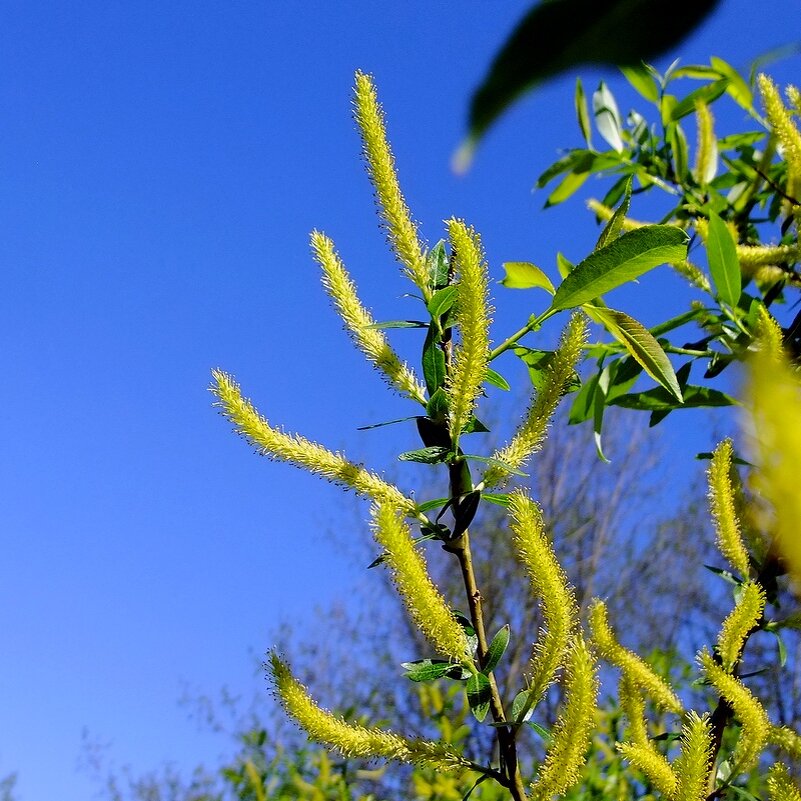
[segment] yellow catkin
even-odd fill
[[[544,628],[535,647],[527,671],[531,687],[530,702],[532,706],[537,703],[562,666],[578,616],[578,610],[574,594],[546,536],[541,513],[537,505],[520,490],[511,494],[509,509],[510,521],[516,553],[529,577],[533,593],[542,603]]]
[[[661,708],[680,715],[683,710],[680,700],[664,680],[660,677],[638,656],[618,643],[608,621],[606,606],[602,601],[595,599],[589,608],[589,623],[593,641],[601,657],[622,670],[626,676]]]
[[[686,279],[689,283],[707,293],[711,293],[712,289],[708,279],[700,268],[687,260],[683,260],[679,262],[671,263],[670,266],[680,275]]]
[[[531,404],[520,426],[509,443],[492,456],[502,464],[492,464],[485,473],[482,480],[486,488],[495,487],[509,478],[510,474],[502,465],[517,469],[524,465],[533,453],[540,449],[545,439],[549,423],[565,391],[565,386],[572,377],[587,337],[587,324],[583,313],[578,312],[573,314],[562,334],[559,345],[543,375],[541,389],[535,393]]]
[[[801,495],[798,491],[797,476],[801,474],[801,427],[794,422],[801,419],[801,384],[798,373],[791,366],[781,347],[781,331],[776,323],[766,317],[762,322],[758,350],[750,360],[750,379],[747,395],[747,404],[752,416],[758,467],[755,482],[759,491],[772,506],[774,515],[773,536],[797,585],[801,587],[801,539],[796,531],[801,516]]]
[[[749,275],[755,272],[758,268],[782,264],[792,264],[801,259],[801,247],[797,245],[761,245],[757,246],[737,245],[737,254],[741,269]]]
[[[694,179],[702,186],[713,180],[717,172],[718,162],[718,153],[717,142],[714,132],[714,118],[707,104],[698,101],[695,108],[698,134],[696,160],[693,172]]]
[[[725,620],[723,624],[718,638],[717,647],[724,669],[730,672],[739,660],[746,638],[762,616],[766,600],[764,590],[758,583],[749,581],[742,585],[740,597],[735,607]]]
[[[795,214],[799,209],[798,202],[801,198],[801,133],[795,124],[790,113],[783,103],[778,89],[775,83],[767,76],[760,74],[757,79],[768,122],[782,146],[782,154],[787,166],[787,178],[786,193],[797,201],[791,205]]]
[[[452,442],[457,443],[462,430],[472,414],[486,376],[490,350],[489,331],[491,309],[488,296],[488,271],[478,235],[461,220],[452,219],[447,222],[449,237],[454,252],[458,285],[458,296],[456,312],[456,321],[459,331],[459,343],[455,348],[446,386],[449,403],[449,426]]]
[[[644,746],[638,743],[617,743],[616,746],[622,757],[630,762],[632,766],[644,774],[659,791],[668,798],[672,798],[676,791],[678,783],[677,778],[666,758],[652,747]]]
[[[698,655],[699,662],[707,678],[717,691],[732,707],[742,726],[734,757],[737,771],[743,773],[750,771],[757,763],[766,743],[771,729],[771,725],[766,712],[762,705],[742,682],[727,673],[720,665],[716,664],[712,656],[705,649]]]
[[[769,769],[766,782],[769,798],[773,801],[801,801],[801,793],[790,777],[789,772],[786,766],[780,763],[776,763]]]
[[[390,385],[401,393],[425,405],[425,390],[412,371],[394,352],[382,332],[370,327],[376,322],[360,302],[355,285],[347,272],[330,239],[322,233],[315,231],[311,235],[311,245],[315,258],[322,268],[324,285],[343,321],[347,331],[356,345],[383,375]]]
[[[691,710],[682,729],[681,744],[681,752],[674,765],[674,771],[678,781],[672,801],[703,801],[707,796],[707,784],[711,761],[712,745],[711,727],[707,716],[700,717]]]
[[[731,440],[727,439],[721,442],[714,451],[708,472],[709,494],[710,508],[715,525],[718,548],[733,568],[744,578],[749,575],[749,557],[742,539],[739,522],[736,514],[733,489],[731,479],[733,449]]]
[[[796,114],[801,114],[801,93],[797,87],[792,85],[788,85],[785,90],[788,101],[793,108]]]
[[[335,453],[299,435],[286,433],[271,426],[248,399],[244,398],[239,387],[230,375],[215,369],[212,373],[214,381],[211,390],[218,398],[217,406],[221,409],[223,415],[233,423],[237,432],[255,447],[262,454],[274,459],[287,462],[341,485],[371,499],[390,502],[410,516],[415,514],[415,505],[396,488],[375,474]]]
[[[395,733],[348,723],[341,718],[321,708],[309,695],[306,689],[291,673],[288,667],[276,654],[271,653],[268,665],[277,694],[286,711],[308,734],[313,740],[330,745],[347,756],[365,758],[379,757],[448,770],[464,766],[468,763],[451,748],[437,743],[403,738]]]
[[[404,522],[401,511],[386,503],[373,507],[373,526],[375,538],[385,550],[385,559],[392,572],[393,580],[414,623],[441,655],[456,662],[464,662],[469,659],[469,645],[464,631],[429,576],[424,558],[414,545],[409,528]]]
[[[768,742],[797,760],[801,760],[801,736],[791,728],[784,726],[771,726],[768,736]]]
[[[551,740],[536,780],[532,786],[534,798],[540,801],[549,801],[553,796],[562,794],[579,781],[593,730],[598,690],[597,667],[594,657],[580,635],[574,639],[568,658],[564,685],[565,695],[558,718],[551,732]]]
[[[401,192],[395,168],[394,159],[387,137],[383,110],[379,104],[372,77],[358,71],[355,76],[354,103],[354,116],[361,133],[364,156],[370,178],[373,184],[379,209],[385,224],[389,241],[399,261],[404,265],[406,273],[422,292],[426,301],[431,296],[425,252],[418,238],[417,229]]]

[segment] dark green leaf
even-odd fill
[[[482,499],[490,503],[504,507],[508,507],[511,499],[507,493],[492,493],[482,492]]]
[[[427,258],[428,262],[429,280],[432,291],[435,291],[448,285],[449,278],[449,261],[445,246],[445,240],[440,240],[431,250],[428,254]]]
[[[700,87],[692,92],[679,102],[672,108],[670,118],[674,122],[693,112],[698,102],[711,103],[722,95],[726,90],[729,84],[729,78],[722,78],[710,84]]]
[[[510,390],[510,386],[506,380],[497,372],[491,368],[487,368],[485,381],[493,386],[506,391]]]
[[[480,504],[481,494],[479,490],[474,490],[459,498],[452,506],[455,522],[452,534],[453,539],[458,537],[466,531],[474,518]]]
[[[412,417],[407,417],[379,423],[359,427],[355,429],[360,431],[369,430],[377,428],[418,419],[418,416],[410,416]]]
[[[688,149],[686,137],[679,123],[675,122],[667,125],[666,140],[669,145],[672,156],[673,170],[676,179],[680,182],[685,182],[689,174],[689,164]]]
[[[508,645],[510,637],[510,626],[507,624],[502,627],[493,638],[488,648],[486,659],[483,668],[483,672],[488,674],[496,668]]]
[[[462,429],[461,434],[477,433],[487,433],[491,430],[479,419],[475,415],[471,415],[471,417]]]
[[[731,307],[735,307],[739,301],[742,290],[742,281],[740,267],[736,249],[736,244],[728,227],[716,213],[710,211],[708,234],[706,245],[710,272],[719,297]]]
[[[596,372],[590,379],[583,383],[572,404],[569,415],[568,422],[572,426],[583,422],[589,419],[593,415],[594,403],[594,397],[598,382],[599,375]]]
[[[686,256],[688,238],[685,232],[675,226],[659,225],[642,227],[626,233],[580,262],[558,287],[551,306],[553,310],[572,308],[586,303],[664,263],[682,261]]]
[[[448,411],[448,403],[447,396],[443,388],[439,387],[431,396],[427,402],[426,407],[427,416],[434,422],[440,422],[446,419]]]
[[[685,388],[683,393],[684,401],[680,404],[665,390],[660,387],[640,393],[622,395],[612,400],[610,404],[643,411],[670,410],[686,408],[709,407],[719,407],[733,405],[737,403],[735,399],[720,391],[705,387],[693,385]]]
[[[466,687],[468,704],[475,718],[480,722],[484,720],[489,710],[490,696],[491,692],[489,679],[482,673],[472,674],[467,681]]]
[[[410,328],[421,328],[428,327],[428,323],[420,321],[410,320],[396,320],[390,321],[377,322],[364,327],[367,329],[387,329]]]
[[[445,447],[435,446],[404,452],[399,455],[399,460],[427,464],[436,464],[445,461],[449,453],[449,449]]]
[[[673,46],[697,25],[716,6],[716,0],[675,0],[655,25],[653,0],[597,0],[591,4],[584,0],[551,0],[535,4],[517,26],[494,60],[487,74],[472,99],[469,118],[469,138],[461,153],[462,160],[468,162],[474,145],[504,109],[528,89],[561,72],[581,64],[635,65],[651,59]]]
[[[735,586],[740,586],[743,582],[728,570],[708,565],[703,565],[706,569],[722,578],[729,583],[733,584]]]
[[[581,80],[577,76],[574,97],[574,102],[577,119],[581,133],[588,147],[592,148],[591,139],[591,132],[588,108],[586,98]]]
[[[434,508],[438,508],[444,504],[450,499],[446,498],[436,498],[438,499],[433,499],[423,503],[424,504],[417,505],[417,509],[420,513],[424,513]]]
[[[515,289],[542,288],[553,295],[555,291],[552,283],[546,274],[536,265],[526,262],[506,262],[502,264],[506,274],[500,282],[505,287]]]
[[[594,249],[596,251],[609,244],[617,238],[621,232],[624,220],[629,211],[631,198],[632,179],[629,176],[624,189],[624,196],[621,203],[605,226]]]
[[[429,395],[433,395],[437,390],[444,385],[446,370],[445,356],[439,346],[440,338],[434,327],[430,326],[423,348],[422,361],[424,378]]]
[[[669,332],[686,324],[699,317],[703,312],[703,310],[695,309],[691,310],[675,317],[661,324],[655,326],[649,329],[651,333],[654,337],[659,337]]]
[[[545,743],[548,744],[551,742],[552,736],[550,730],[533,721],[528,721],[528,725],[536,732],[540,735]]]
[[[447,286],[434,292],[427,305],[429,311],[433,319],[437,320],[444,314],[451,309],[458,295],[458,287],[454,285]]]
[[[525,721],[520,718],[526,712],[526,719],[531,713],[531,709],[527,710],[528,705],[531,692],[528,690],[523,690],[516,695],[513,701],[511,709],[511,718],[514,723],[519,724]]]
[[[446,660],[440,660],[424,659],[411,662],[402,663],[401,665],[407,672],[405,677],[413,681],[418,682],[431,681],[440,678],[448,673],[454,668],[454,664]]]
[[[491,778],[488,774],[482,774],[475,782],[465,794],[462,799],[462,801],[468,801],[474,790],[482,783],[487,780]]]

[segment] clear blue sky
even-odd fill
[[[11,0],[0,13],[0,340],[6,390],[0,414],[0,638],[0,775],[18,770],[23,801],[91,798],[94,787],[76,768],[83,728],[112,743],[115,756],[143,770],[167,759],[190,765],[209,752],[176,702],[184,685],[212,693],[224,685],[244,691],[259,685],[250,652],[262,653],[281,619],[303,623],[314,609],[346,594],[356,572],[325,534],[345,518],[337,491],[288,468],[257,459],[210,408],[209,369],[218,365],[234,373],[269,418],[381,467],[411,435],[354,432],[356,425],[406,414],[350,347],[324,297],[308,249],[308,232],[316,226],[330,233],[378,318],[405,316],[404,290],[377,226],[348,107],[354,69],[372,71],[380,89],[407,197],[430,242],[440,238],[442,218],[461,215],[481,230],[496,278],[504,260],[533,260],[552,272],[556,249],[580,259],[597,234],[578,201],[563,210],[541,213],[544,196],[530,194],[534,179],[562,147],[579,144],[572,111],[572,77],[553,83],[512,111],[488,137],[469,176],[456,178],[448,161],[463,132],[467,100],[489,59],[529,2],[460,3],[84,2],[77,4]],[[719,12],[679,51],[687,62],[718,54],[738,66],[797,32],[798,5],[786,0],[722,0]],[[498,335],[511,333],[530,311],[532,296],[497,289]],[[797,58],[775,69],[784,81],[799,67]],[[584,70],[590,89],[599,73]],[[663,314],[655,304],[643,316]]]

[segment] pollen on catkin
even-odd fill
[[[377,541],[385,550],[385,560],[392,572],[392,579],[414,623],[441,655],[457,663],[469,660],[469,645],[464,631],[429,576],[424,558],[414,545],[409,528],[404,521],[401,510],[389,503],[382,503],[373,507],[372,513],[374,534]]]
[[[784,726],[771,726],[768,735],[768,742],[795,759],[801,760],[801,736],[791,728]]]
[[[578,617],[578,609],[573,591],[546,535],[541,512],[535,503],[519,490],[510,495],[509,514],[516,555],[528,575],[534,596],[539,599],[542,606],[544,627],[532,654],[527,670],[529,679],[531,705],[536,704],[555,678],[558,670],[562,667]]]
[[[766,599],[764,589],[756,582],[748,581],[741,586],[741,594],[735,607],[725,619],[718,637],[717,648],[723,667],[727,672],[731,672],[735,664],[739,661],[746,638],[760,619],[764,610]]]
[[[695,105],[698,135],[696,160],[692,175],[700,185],[706,185],[715,178],[718,165],[718,155],[717,140],[714,133],[714,118],[707,104],[699,101]]]
[[[769,797],[773,801],[801,801],[801,793],[792,780],[786,766],[780,763],[776,763],[769,769],[766,783]]]
[[[458,293],[456,308],[456,322],[459,333],[459,343],[454,347],[452,364],[447,377],[445,389],[449,400],[449,428],[452,441],[457,443],[463,427],[467,424],[472,414],[486,378],[490,350],[489,331],[491,310],[488,293],[488,270],[478,234],[461,220],[452,219],[447,222],[449,237],[455,258]]]
[[[457,752],[441,744],[420,740],[409,740],[389,731],[348,723],[341,718],[323,709],[311,698],[306,689],[291,673],[288,667],[275,653],[270,653],[268,666],[278,697],[287,712],[313,740],[332,746],[346,756],[365,758],[377,757],[448,770],[468,765]]]
[[[541,387],[535,394],[528,410],[517,431],[507,445],[494,453],[493,457],[498,463],[491,464],[484,474],[482,481],[487,488],[495,487],[507,480],[511,474],[502,465],[508,465],[515,470],[524,465],[532,455],[540,449],[545,439],[549,423],[565,391],[565,387],[573,374],[587,336],[587,323],[583,313],[578,312],[573,314],[562,333],[558,347],[544,372]]]
[[[602,601],[595,599],[589,608],[589,624],[593,642],[602,658],[622,670],[631,681],[651,698],[658,707],[680,715],[684,711],[681,702],[666,682],[653,671],[639,656],[619,644],[608,622],[606,606]]]
[[[700,717],[692,710],[682,728],[681,743],[681,752],[675,762],[673,768],[678,781],[672,801],[703,801],[707,796],[707,782],[711,765],[712,741],[711,727],[707,716]]]
[[[211,390],[218,398],[216,405],[221,409],[221,413],[234,425],[236,432],[242,436],[262,454],[277,460],[287,462],[355,491],[359,494],[378,501],[388,501],[409,515],[415,514],[415,505],[394,486],[363,467],[350,462],[343,457],[297,434],[288,434],[271,426],[259,413],[250,401],[243,396],[238,385],[230,375],[215,369],[212,373],[214,381]]]
[[[428,272],[425,253],[417,235],[417,225],[413,222],[398,182],[393,155],[387,137],[384,117],[371,76],[358,71],[355,75],[354,102],[354,116],[361,133],[363,152],[369,176],[373,184],[379,211],[384,221],[389,241],[399,261],[404,265],[406,274],[418,287],[427,301],[431,293],[428,281]]]
[[[678,780],[671,766],[665,757],[651,746],[633,742],[617,743],[616,748],[623,758],[629,761],[632,766],[647,776],[651,783],[667,798],[672,798],[676,792]]]
[[[766,711],[760,702],[740,680],[730,675],[719,665],[714,660],[705,648],[698,656],[698,660],[707,678],[717,691],[731,706],[742,725],[734,756],[738,771],[744,773],[749,771],[756,765],[768,739],[771,727]]]
[[[597,665],[589,648],[581,636],[577,635],[573,640],[568,657],[564,682],[565,694],[557,720],[552,730],[550,743],[536,780],[532,786],[534,798],[538,801],[549,801],[553,796],[562,794],[579,781],[593,730],[598,690]]]
[[[718,548],[733,568],[745,579],[749,574],[749,557],[741,536],[740,527],[735,508],[734,495],[731,478],[733,448],[731,440],[725,439],[718,445],[713,454],[708,472],[709,494],[710,508],[715,525]]]
[[[322,268],[324,285],[344,323],[346,329],[355,344],[383,375],[389,384],[399,392],[420,403],[425,405],[425,390],[412,371],[396,354],[381,331],[370,327],[375,324],[373,317],[364,307],[358,297],[356,287],[335,250],[333,242],[321,232],[315,231],[311,233],[311,245],[316,260]]]

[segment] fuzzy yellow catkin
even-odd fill
[[[768,736],[769,743],[797,760],[801,760],[801,736],[791,728],[784,726],[771,726]]]
[[[469,645],[464,631],[429,576],[424,558],[414,545],[409,528],[403,520],[403,512],[387,502],[373,507],[372,514],[374,535],[379,544],[385,549],[385,560],[392,572],[393,581],[414,623],[441,655],[457,663],[469,661]]]
[[[554,681],[557,671],[562,667],[578,617],[578,609],[573,591],[546,535],[541,512],[537,505],[519,489],[510,495],[509,514],[516,555],[528,574],[534,596],[539,599],[542,605],[544,628],[533,652],[527,671],[531,690],[530,705],[536,704],[550,684]]]
[[[404,265],[406,274],[418,286],[427,302],[431,294],[428,278],[426,255],[417,235],[417,227],[412,219],[398,182],[393,155],[387,139],[384,114],[378,100],[372,77],[357,70],[355,77],[354,100],[354,116],[361,133],[363,152],[370,178],[373,184],[379,211],[384,220],[389,241],[399,261]]]
[[[712,736],[710,723],[707,716],[700,717],[692,710],[682,728],[681,751],[674,764],[674,772],[677,778],[677,786],[671,801],[703,801],[707,796],[707,784],[710,767],[712,748]]]
[[[741,681],[730,675],[719,665],[715,661],[705,648],[698,656],[698,660],[707,678],[717,691],[732,707],[736,716],[740,720],[742,727],[734,755],[737,771],[744,773],[750,771],[757,763],[768,739],[771,727],[766,711],[759,701]]]
[[[587,337],[587,323],[583,313],[577,311],[571,317],[561,336],[559,344],[543,375],[541,389],[535,393],[530,406],[516,433],[508,444],[493,454],[493,458],[502,464],[492,464],[486,471],[482,479],[484,486],[490,488],[497,486],[509,478],[510,474],[502,465],[508,465],[515,470],[522,467],[532,455],[540,449],[545,439],[549,423],[565,391],[565,387],[573,374]]]
[[[467,424],[472,414],[486,376],[490,350],[489,331],[491,311],[488,294],[488,271],[479,236],[461,220],[452,219],[447,222],[449,237],[455,258],[458,295],[456,310],[456,322],[459,332],[459,341],[453,352],[453,358],[445,387],[449,404],[449,428],[452,441],[457,443],[463,427]]]
[[[260,453],[276,460],[288,462],[354,491],[373,500],[388,501],[408,515],[415,515],[415,504],[401,493],[397,488],[363,467],[350,462],[343,457],[299,435],[286,433],[273,427],[242,394],[240,388],[230,375],[215,369],[212,373],[214,381],[210,391],[218,397],[217,405],[223,414],[235,427],[236,431],[255,447]]]
[[[725,439],[718,445],[713,454],[708,472],[709,496],[710,508],[715,525],[718,548],[733,568],[744,578],[749,575],[749,557],[742,539],[739,522],[736,514],[733,488],[731,478],[733,447],[730,439]]]
[[[347,331],[356,345],[383,375],[389,384],[399,392],[420,403],[425,405],[425,390],[412,371],[393,351],[383,333],[371,327],[376,322],[359,300],[356,288],[335,249],[332,240],[319,231],[311,233],[311,246],[316,260],[322,268],[324,285],[343,321]]]
[[[773,801],[801,801],[801,793],[792,780],[786,766],[780,763],[776,763],[769,769],[766,782],[769,798]]]
[[[726,671],[731,672],[735,664],[739,661],[746,638],[762,616],[766,600],[765,593],[762,587],[756,582],[748,581],[741,586],[741,595],[735,607],[726,618],[722,626],[717,643],[717,648],[723,666]]]
[[[552,730],[550,743],[536,780],[532,787],[534,798],[538,801],[549,801],[553,796],[562,794],[579,781],[593,730],[598,690],[597,666],[594,657],[582,637],[578,635],[574,638],[568,657],[564,682],[565,694],[558,718]]]
[[[672,798],[677,789],[678,781],[673,769],[664,756],[653,748],[637,743],[617,743],[616,747],[623,758],[629,761],[632,766],[647,776],[651,783],[664,795],[668,798]]]
[[[714,134],[714,118],[707,104],[699,101],[695,105],[698,135],[696,158],[693,174],[696,181],[703,186],[713,180],[717,172],[718,156],[717,140]]]
[[[601,657],[622,670],[632,682],[648,695],[659,707],[680,715],[683,710],[680,700],[664,680],[660,677],[638,656],[618,643],[608,622],[606,606],[602,601],[595,599],[589,608],[589,621],[592,639]]]
[[[332,746],[346,756],[364,758],[378,757],[447,770],[462,767],[468,764],[459,754],[449,747],[433,742],[407,739],[389,731],[348,723],[341,718],[323,709],[311,698],[306,689],[291,673],[288,667],[275,653],[270,653],[268,666],[278,697],[287,712],[313,740]]]

